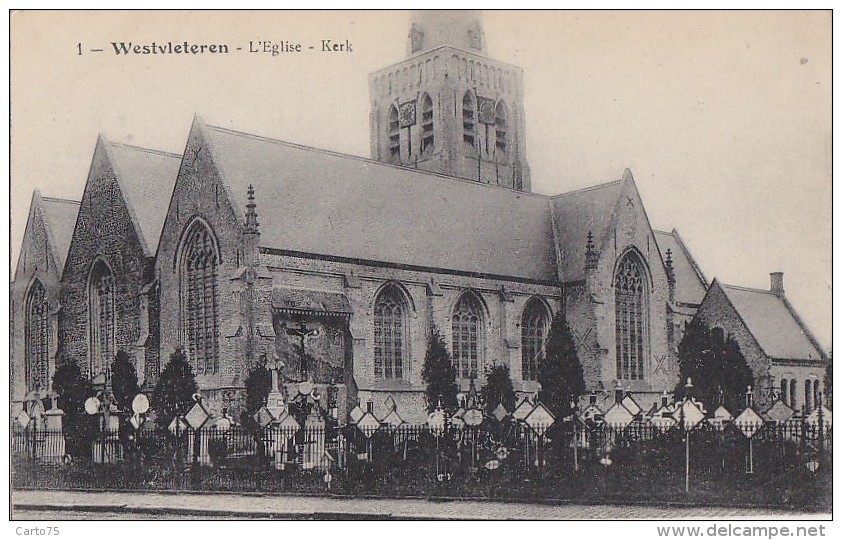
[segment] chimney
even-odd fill
[[[770,274],[770,292],[778,296],[783,296],[784,292],[783,281],[783,272],[774,272]]]

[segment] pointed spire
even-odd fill
[[[667,248],[666,255],[666,259],[665,264],[667,273],[667,277],[670,282],[674,283],[675,279],[674,266],[672,256],[672,250]]]
[[[245,224],[247,233],[259,234],[259,224],[257,220],[256,206],[253,186],[250,184],[248,188],[248,199],[247,208],[245,216],[246,221]]]
[[[667,248],[666,255],[665,265],[666,269],[667,279],[669,289],[668,292],[670,302],[674,301],[675,293],[676,280],[674,266],[672,256],[672,250]]]
[[[598,258],[593,240],[593,235],[591,231],[588,231],[586,246],[585,265],[585,269],[593,269],[597,268]]]

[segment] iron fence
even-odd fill
[[[34,428],[16,428],[12,435],[13,485],[32,487],[322,493],[404,496],[454,496],[529,499],[629,498],[636,500],[699,496],[711,503],[741,497],[749,502],[796,503],[818,499],[829,489],[832,464],[832,427],[798,420],[781,423],[715,425],[703,422],[689,431],[679,425],[664,429],[644,420],[612,425],[604,422],[560,422],[540,435],[521,422],[486,420],[479,427],[450,427],[436,432],[424,425],[383,426],[369,433],[352,424],[334,428],[318,425],[293,429],[272,425],[262,430],[233,426],[227,430],[186,428],[175,433],[146,424],[138,430],[98,432],[79,455],[67,457],[63,433]],[[693,483],[689,494],[682,494],[685,480]]]

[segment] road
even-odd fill
[[[652,519],[658,520],[726,518],[776,519],[802,517],[800,513],[780,510],[709,507],[675,507],[565,504],[555,505],[477,501],[436,501],[424,499],[403,500],[389,499],[361,499],[283,495],[196,494],[53,491],[20,490],[12,493],[13,519],[86,519],[93,513],[96,519],[148,519],[156,517],[170,519],[185,518],[221,519],[228,518],[251,519],[438,519],[591,520]],[[824,519],[826,515],[810,514],[808,519]]]

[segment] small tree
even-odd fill
[[[253,367],[245,380],[246,398],[246,409],[241,416],[241,421],[244,426],[254,428],[256,424],[253,418],[253,414],[265,403],[270,392],[272,383],[271,373],[266,367],[265,362],[261,362]]]
[[[510,375],[510,371],[507,365],[500,364],[493,366],[487,370],[485,386],[481,389],[480,393],[485,405],[486,411],[490,414],[502,403],[509,412],[513,411],[516,403],[516,396]]]
[[[58,395],[57,406],[66,413],[63,418],[63,432],[67,442],[66,452],[75,458],[87,455],[93,435],[92,430],[95,419],[85,412],[84,405],[86,400],[94,394],[90,381],[83,375],[78,364],[63,357],[61,363],[53,375],[52,389]]]
[[[711,410],[722,404],[733,413],[744,407],[744,395],[748,386],[753,384],[753,374],[741,352],[738,344],[720,328],[711,329],[699,319],[694,319],[685,326],[685,332],[678,349],[679,363],[679,380],[675,389],[676,399],[683,399],[688,376],[693,384],[693,396]]]
[[[176,415],[186,414],[194,402],[192,396],[197,392],[198,388],[192,368],[188,362],[185,355],[181,349],[177,348],[171,355],[169,360],[161,373],[159,380],[153,392],[152,407],[155,413],[159,425],[166,427]]]
[[[136,395],[140,393],[137,374],[134,366],[126,351],[119,350],[111,367],[111,377],[112,393],[119,409],[126,413],[131,413],[131,407],[132,401]]]
[[[452,359],[439,330],[436,326],[432,325],[430,329],[422,373],[422,377],[426,384],[426,399],[428,411],[434,411],[439,402],[446,411],[454,412],[458,406],[457,401],[458,386],[456,382],[456,371],[452,363]]]
[[[543,356],[539,358],[537,378],[542,387],[538,395],[539,400],[559,419],[571,414],[571,401],[576,399],[585,392],[585,386],[582,367],[577,354],[576,347],[563,310],[559,310],[553,318]]]

